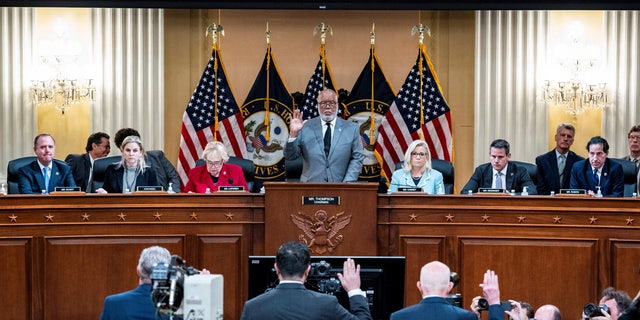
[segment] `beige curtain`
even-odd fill
[[[607,64],[612,76],[612,83],[607,84],[611,94],[611,103],[609,107],[604,109],[603,126],[603,134],[610,144],[610,157],[622,157],[628,154],[627,137],[628,130],[633,126],[640,123],[640,69],[640,11],[607,11],[604,16],[606,55]]]
[[[546,40],[548,25],[548,11],[477,11],[476,16],[476,55],[475,78],[475,124],[474,161],[475,165],[488,162],[489,144],[496,138],[506,139],[511,145],[512,159],[533,163],[536,156],[547,151],[547,118],[546,107],[539,97],[537,88],[541,82],[540,74],[546,53]]]
[[[1,65],[0,72],[0,166],[0,182],[6,183],[6,171],[8,163],[11,159],[23,156],[33,155],[33,138],[37,125],[34,108],[30,102],[28,89],[30,85],[30,69],[33,51],[32,35],[34,30],[35,8],[14,8],[0,7],[0,61]]]
[[[164,143],[164,26],[163,9],[92,9],[93,55],[101,72],[98,76],[96,85],[99,97],[92,108],[92,130],[113,133],[124,127],[131,127],[140,131],[146,150],[163,149]]]

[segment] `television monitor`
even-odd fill
[[[344,261],[348,258],[353,258],[356,264],[360,264],[361,289],[366,293],[369,306],[373,319],[389,319],[391,313],[402,308],[404,304],[405,256],[358,256],[354,257],[338,256],[311,256],[312,269],[305,285],[308,289],[336,296],[341,304],[349,311],[349,304],[348,295],[341,286],[336,274],[342,271]],[[249,256],[249,299],[259,295],[275,287],[279,282],[274,268],[275,256]]]

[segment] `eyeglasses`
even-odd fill
[[[319,102],[319,106],[325,108],[334,108],[337,104],[337,102],[332,100],[330,101],[323,101]]]
[[[630,135],[629,138],[631,140],[640,140],[640,135]]]
[[[426,153],[420,152],[413,152],[412,151],[411,156],[416,157],[425,157],[426,155]]]
[[[213,167],[218,167],[222,166],[224,162],[222,161],[212,161],[208,160],[207,159],[206,164]]]

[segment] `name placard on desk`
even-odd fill
[[[86,194],[85,192],[81,191],[80,187],[55,187],[53,192],[50,192],[50,195],[82,195]]]
[[[500,194],[504,193],[504,190],[499,188],[479,188],[478,191],[478,193],[489,194]]]
[[[80,187],[55,187],[54,190],[54,192],[79,192],[81,191]]]
[[[137,192],[160,192],[164,191],[163,187],[161,186],[137,186],[136,189]]]
[[[218,191],[226,192],[231,191],[245,191],[244,186],[219,186]]]
[[[564,195],[586,195],[587,193],[588,192],[584,189],[560,189],[559,192],[559,194]]]
[[[305,205],[340,205],[340,197],[326,196],[304,196],[302,199],[302,204]]]
[[[398,187],[398,192],[421,192],[423,191],[422,188],[416,187]]]

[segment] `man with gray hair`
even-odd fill
[[[138,287],[132,290],[121,293],[105,297],[103,310],[100,319],[105,320],[115,319],[122,320],[130,319],[143,320],[155,320],[156,310],[151,299],[152,282],[150,278],[154,265],[161,263],[169,264],[171,259],[171,254],[167,249],[159,246],[153,246],[142,250],[137,267],[137,273],[139,277]]]
[[[461,320],[477,320],[476,314],[467,310],[451,305],[445,298],[453,287],[453,283],[450,280],[450,268],[442,262],[434,261],[426,264],[421,268],[420,279],[417,283],[417,287],[423,298],[421,302],[415,305],[404,308],[391,314],[390,320],[415,319],[438,319]]]
[[[575,132],[575,128],[572,124],[562,123],[557,126],[556,133],[554,137],[557,146],[552,150],[542,155],[536,157],[535,161],[537,169],[537,192],[541,195],[549,195],[552,191],[558,194],[560,189],[568,189],[570,185],[571,169],[574,163],[585,159],[569,149],[574,142]]]

